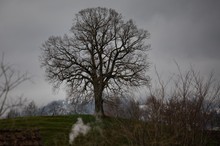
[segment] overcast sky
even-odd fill
[[[5,61],[14,65],[14,67],[22,72],[29,72],[34,82],[26,82],[16,90],[15,94],[22,94],[30,100],[34,100],[39,104],[45,104],[52,100],[61,99],[65,99],[65,93],[62,88],[58,93],[52,93],[52,86],[45,81],[45,75],[44,70],[40,68],[39,57],[41,53],[40,48],[43,42],[47,40],[49,36],[54,35],[62,36],[63,34],[68,33],[75,15],[78,12],[82,9],[101,6],[102,7],[112,8],[123,15],[125,19],[133,19],[139,28],[147,29],[151,34],[151,38],[146,43],[151,43],[151,51],[149,51],[149,59],[152,67],[148,73],[154,79],[153,66],[156,66],[162,77],[166,77],[171,73],[177,70],[174,61],[175,59],[184,70],[191,65],[206,75],[211,71],[214,71],[217,79],[220,79],[220,0],[0,0],[0,54],[5,53]]]

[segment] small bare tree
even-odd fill
[[[23,114],[25,116],[37,116],[39,108],[38,110],[38,108],[34,101],[31,101],[29,104],[24,107],[22,115]]]
[[[19,111],[16,109],[10,109],[10,111],[8,112],[6,117],[9,118],[14,118],[22,116],[21,115],[20,111]]]
[[[48,112],[51,116],[64,115],[65,111],[64,106],[63,108],[63,103],[59,101],[53,101],[47,105],[49,108]]]
[[[42,46],[42,54],[41,59],[42,65],[46,70],[47,79],[56,87],[59,87],[63,82],[67,85],[70,96],[76,93],[80,95],[74,95],[75,98],[85,97],[83,98],[94,98],[95,102],[95,110],[96,116],[100,117],[104,116],[103,103],[103,93],[120,92],[129,86],[136,87],[147,84],[148,80],[148,76],[146,76],[146,69],[148,69],[147,55],[146,52],[150,47],[144,43],[145,39],[149,38],[149,34],[146,30],[138,29],[132,20],[124,21],[119,13],[112,9],[103,8],[97,7],[99,8],[90,8],[82,10],[75,17],[73,25],[70,31],[72,35],[64,35],[64,37],[59,37],[51,36]]]
[[[2,55],[2,58],[0,64],[0,117],[9,109],[14,107],[19,106],[22,104],[22,98],[17,98],[19,99],[15,101],[11,100],[10,95],[9,95],[12,91],[13,90],[20,85],[20,84],[29,79],[28,75],[25,73],[26,74],[21,74],[17,71],[13,69],[11,65],[6,64],[4,61],[4,55]]]

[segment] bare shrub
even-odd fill
[[[132,117],[126,117],[130,119],[129,124],[125,121],[119,119],[117,129],[120,133],[129,143],[129,145],[152,146],[164,146],[168,145],[183,146],[200,146],[207,145],[209,142],[207,138],[208,130],[212,124],[213,119],[216,112],[215,108],[220,96],[220,83],[214,79],[214,75],[212,73],[207,77],[202,77],[199,73],[192,69],[188,70],[187,72],[183,73],[178,66],[179,73],[175,75],[166,83],[162,81],[158,73],[158,81],[157,88],[149,87],[150,95],[143,106],[145,107],[140,110],[140,104],[134,100],[127,102],[128,109],[125,107],[123,112],[128,114]]]
[[[17,71],[10,65],[4,62],[4,53],[0,61],[0,117],[4,115],[9,109],[14,108],[21,105],[22,104],[24,100],[20,97],[18,96],[17,100],[10,97],[11,92],[17,87],[24,82],[30,78],[26,73],[22,74],[21,74]]]
[[[183,74],[180,69],[178,65],[179,74],[175,75],[172,80],[173,85],[169,92],[168,92],[163,83],[159,80],[161,86],[159,90],[153,90],[156,92],[151,92],[151,97],[147,100],[146,104],[148,108],[146,112],[148,113],[147,119],[152,122],[155,128],[155,132],[164,135],[164,133],[169,133],[172,143],[183,146],[188,145],[207,145],[206,131],[209,126],[215,112],[213,107],[215,107],[216,102],[220,96],[220,84],[214,80],[213,74],[211,74],[206,78],[202,77],[199,73],[192,69]],[[157,139],[158,135],[155,135],[155,139]]]

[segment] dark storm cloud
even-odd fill
[[[192,3],[188,2],[188,7],[189,11],[187,17],[188,17],[188,21],[192,23],[188,26],[188,30],[186,30],[184,34],[185,36],[186,42],[189,46],[188,48],[186,45],[186,51],[193,56],[194,54],[194,56],[198,55],[202,57],[215,58],[219,58],[220,50],[220,8],[220,1],[216,0],[209,0],[211,1],[203,0],[199,0],[195,1],[192,1]],[[187,35],[188,33],[188,37],[187,39]]]
[[[160,44],[159,48],[165,51],[171,51],[177,55],[179,54],[191,57],[219,58],[220,48],[220,0],[184,0],[180,1],[176,0],[152,0],[146,1],[142,0],[144,1],[132,2],[128,8],[132,13],[130,12],[134,19],[142,25],[144,25],[149,28],[152,32],[152,38],[157,34],[155,42]],[[157,42],[158,39],[162,42]]]
[[[131,16],[136,21],[138,25],[150,31],[151,35],[150,41],[152,46],[152,51],[150,51],[150,61],[152,62],[152,66],[156,65],[158,69],[164,72],[172,72],[176,70],[174,60],[180,63],[181,66],[185,69],[190,66],[190,64],[194,65],[196,69],[207,73],[213,70],[216,74],[216,76],[220,76],[220,30],[220,0],[184,0],[180,1],[176,0],[149,0],[145,1],[143,0],[141,1],[134,1],[128,4],[125,14]]]
[[[181,63],[179,65],[186,65],[193,64],[200,70],[205,70],[210,71],[215,68],[216,74],[220,76],[220,1],[218,0],[131,0],[46,0],[41,0],[37,1],[31,0],[0,0],[0,53],[5,52],[7,60],[12,63],[17,65],[21,71],[28,71],[34,76],[35,84],[17,90],[19,90],[29,97],[36,97],[36,100],[47,99],[52,99],[51,90],[51,86],[44,81],[44,71],[40,68],[39,55],[41,54],[40,47],[43,42],[51,35],[62,35],[68,32],[72,24],[72,21],[76,13],[82,9],[100,6],[114,9],[123,15],[125,19],[133,19],[139,27],[148,30],[151,34],[151,39],[146,42],[151,42],[152,49],[149,53],[152,66],[156,65],[159,71],[166,72],[171,72],[175,69],[174,59]]]

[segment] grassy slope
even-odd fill
[[[40,133],[42,138],[43,144],[46,146],[68,146],[69,144],[69,133],[73,124],[76,122],[78,117],[82,118],[84,123],[90,123],[90,124],[92,128],[89,133],[85,136],[79,135],[75,140],[73,146],[98,146],[96,145],[101,146],[103,145],[108,146],[113,146],[129,145],[128,140],[122,136],[123,133],[120,134],[118,130],[119,126],[119,120],[118,119],[110,118],[105,118],[102,123],[100,122],[95,122],[95,120],[94,116],[88,115],[74,115],[70,116],[65,116],[43,117],[24,117],[12,119],[6,119],[0,120],[0,129],[40,129]],[[122,123],[122,121],[127,123],[129,121],[127,120],[120,120]],[[131,124],[130,121],[129,124]]]
[[[46,117],[25,117],[13,119],[8,119],[0,120],[0,129],[40,129],[40,133],[42,137],[43,143],[46,146],[57,146],[68,145],[68,135],[73,124],[74,123],[76,122],[78,117],[82,117],[82,118],[85,123],[94,121],[95,120],[93,116],[83,115],[76,115],[74,116],[66,116]]]
[[[145,145],[141,143],[147,141],[146,137],[150,137],[150,127],[145,127],[149,130],[144,132],[140,122],[128,120],[109,118],[104,119],[102,123],[94,123],[95,119],[92,115],[74,115],[72,116],[65,116],[43,117],[25,117],[13,119],[8,119],[0,120],[0,129],[40,129],[40,133],[42,137],[43,143],[46,146],[69,146],[68,140],[70,130],[72,126],[77,120],[78,117],[81,117],[83,119],[84,123],[88,123],[92,126],[92,130],[85,136],[78,136],[74,142],[73,146],[104,146],[102,145],[108,146],[112,146],[135,145],[133,146],[140,145]],[[214,143],[209,146],[216,146],[219,145]]]

